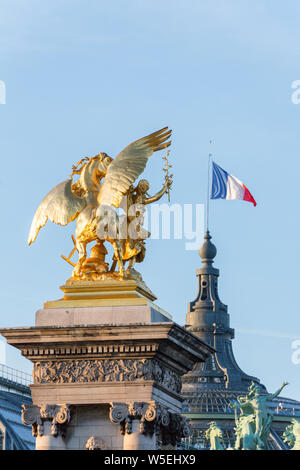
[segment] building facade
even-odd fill
[[[32,403],[30,389],[28,385],[31,381],[31,376],[22,372],[0,364],[0,450],[33,450],[35,446],[35,439],[32,435],[31,429],[27,426],[23,424],[21,417],[22,405],[28,405]]]
[[[232,341],[234,337],[234,331],[230,326],[230,320],[227,307],[219,298],[218,287],[219,270],[212,265],[217,252],[215,245],[211,241],[211,237],[208,231],[202,246],[199,251],[203,266],[197,271],[198,283],[198,291],[196,299],[188,304],[188,311],[186,319],[186,328],[216,350],[204,364],[198,363],[191,372],[183,377],[183,389],[182,393],[185,400],[184,414],[191,422],[193,429],[192,436],[183,443],[185,448],[207,449],[209,444],[205,438],[205,432],[208,428],[211,421],[216,421],[223,432],[226,447],[234,447],[235,439],[235,419],[233,411],[229,404],[237,400],[237,396],[246,395],[252,382],[260,386],[261,394],[267,394],[266,388],[258,378],[250,376],[241,370],[234,356],[232,348]],[[290,424],[292,417],[300,417],[300,403],[294,400],[279,397],[268,404],[274,415],[269,442],[269,449],[288,449],[281,438],[286,426]]]

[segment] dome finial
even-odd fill
[[[203,264],[212,264],[215,257],[217,253],[217,250],[214,244],[210,241],[212,237],[211,236],[209,230],[207,230],[204,236],[204,242],[202,246],[201,246],[199,250],[199,254],[202,260]]]

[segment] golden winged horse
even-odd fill
[[[91,242],[100,240],[96,230],[99,222],[99,209],[105,208],[106,214],[115,208],[119,208],[123,199],[129,191],[132,185],[145,169],[149,157],[155,152],[169,147],[171,143],[169,139],[172,131],[166,127],[130,144],[113,159],[104,153],[100,153],[93,157],[81,160],[73,169],[70,179],[60,183],[47,194],[40,204],[34,216],[31,226],[28,241],[29,245],[35,241],[39,231],[46,223],[48,219],[57,224],[64,226],[77,218],[77,224],[75,234],[75,245],[79,255],[78,261],[73,271],[73,277],[80,277],[81,267],[87,256],[86,245]],[[112,242],[115,257],[119,264],[119,272],[123,277],[124,273],[121,245],[117,237],[112,238],[109,234],[104,234],[102,240]],[[74,183],[73,178],[77,174],[80,178]],[[82,167],[78,168],[81,163]]]

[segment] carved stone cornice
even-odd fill
[[[157,433],[159,441],[164,445],[171,445],[175,446],[180,443],[182,438],[187,437],[191,434],[191,429],[187,419],[178,414],[171,411],[166,407],[156,402],[151,402],[147,403],[143,402],[120,403],[112,402],[110,410],[110,420],[114,423],[120,423],[121,434],[132,434],[132,421],[136,419],[140,420],[139,432],[146,435]]]
[[[205,361],[214,350],[197,337],[178,325],[171,322],[153,322],[140,324],[113,324],[65,327],[53,327],[49,326],[45,327],[22,328],[0,329],[0,333],[7,339],[8,344],[12,345],[21,350],[23,355],[33,361],[48,359],[55,359],[59,357],[63,359],[105,359],[114,356],[120,358],[133,357],[137,355],[150,358],[159,355],[172,364],[174,368],[182,375],[192,369],[195,363]]]
[[[154,381],[154,383],[174,393],[179,394],[181,390],[181,378],[173,371],[155,359],[107,359],[103,360],[82,360],[48,361],[35,362],[33,376],[35,384],[83,383],[123,382],[148,381]]]
[[[47,405],[22,405],[22,412],[21,416],[24,424],[32,426],[32,432],[35,437],[44,435],[44,421],[51,420],[51,435],[55,437],[59,435],[63,437],[65,436],[67,423],[70,421],[70,409],[68,405],[52,405],[45,404]]]
[[[85,356],[97,358],[102,357],[106,358],[112,355],[112,354],[120,356],[128,356],[128,354],[143,354],[156,353],[158,349],[158,344],[151,343],[145,344],[108,344],[103,345],[99,344],[95,345],[88,345],[84,346],[80,345],[67,346],[39,345],[38,347],[22,348],[22,355],[33,360],[48,358],[60,356],[67,359],[74,357],[75,358],[84,358]]]

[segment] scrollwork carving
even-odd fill
[[[128,407],[129,406],[124,403],[111,403],[110,412],[110,420],[114,423],[120,423],[125,420],[128,415]]]
[[[170,414],[167,408],[160,405],[159,404],[158,411],[158,416],[159,424],[164,427],[165,427],[169,426],[170,422]]]
[[[66,430],[66,425],[70,420],[70,410],[68,405],[59,405],[48,404],[40,406],[34,405],[22,405],[23,408],[22,413],[22,419],[23,423],[28,425],[32,425],[32,432],[35,437],[44,435],[44,426],[43,424],[45,420],[51,420],[51,435],[55,437],[60,434],[64,437]]]
[[[34,437],[41,436],[43,436],[44,430],[43,426],[43,422],[40,415],[40,409],[38,406],[34,405],[22,405],[22,409],[21,416],[22,420],[25,425],[31,425],[32,427],[32,433]]]
[[[155,420],[157,414],[156,411],[156,407],[153,405],[149,405],[146,410],[144,414],[145,418],[146,421],[151,422]]]
[[[139,431],[144,434],[151,434],[155,433],[159,435],[163,444],[177,446],[183,437],[187,437],[191,434],[191,429],[187,419],[178,414],[171,411],[161,404],[153,402],[148,403],[142,402],[132,402],[130,403],[111,403],[110,417],[112,422],[119,423],[121,424],[121,434],[130,434],[132,431],[132,424],[133,420],[140,420]]]
[[[163,445],[169,445],[176,446],[180,443],[181,439],[185,437],[189,437],[191,433],[191,428],[189,424],[187,419],[180,415],[179,414],[170,412],[169,415],[169,425],[161,428],[161,432],[162,442]]]

